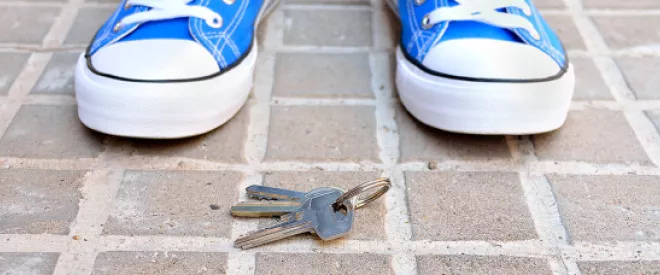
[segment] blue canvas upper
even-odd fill
[[[119,6],[112,15],[101,27],[94,38],[89,48],[89,54],[92,55],[100,49],[117,42],[150,39],[179,39],[195,41],[201,45],[212,54],[221,69],[229,67],[244,56],[250,48],[253,41],[255,21],[259,15],[264,0],[237,0],[231,6],[219,0],[194,0],[188,4],[204,6],[219,14],[223,18],[224,24],[219,28],[214,28],[206,24],[204,19],[193,17],[185,17],[173,19],[153,21],[137,24],[123,25],[119,31],[113,31],[114,27],[123,18],[129,15],[150,10],[143,6],[133,6],[126,9],[125,4],[126,0],[122,0]]]
[[[409,57],[415,59],[420,65],[429,50],[439,43],[453,39],[474,38],[483,38],[524,43],[534,46],[550,56],[560,67],[564,68],[567,62],[566,54],[559,38],[542,17],[530,0],[526,0],[532,11],[529,17],[523,11],[517,8],[511,7],[498,11],[505,12],[522,16],[528,19],[534,26],[541,38],[537,40],[524,29],[505,29],[495,26],[475,21],[463,21],[441,22],[428,29],[423,29],[421,23],[425,15],[438,8],[459,5],[453,0],[429,0],[418,6],[414,0],[398,0],[398,7],[402,25],[401,47]]]

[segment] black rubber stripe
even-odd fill
[[[563,66],[557,74],[547,77],[543,78],[531,79],[504,79],[478,78],[462,76],[453,75],[435,71],[428,68],[423,65],[407,53],[407,52],[403,47],[401,42],[399,46],[401,51],[404,55],[406,59],[417,67],[421,70],[429,74],[436,76],[452,79],[464,81],[478,82],[499,83],[526,83],[547,82],[555,80],[561,78],[568,70],[569,59],[567,55]],[[565,52],[563,44],[562,45],[562,51]]]

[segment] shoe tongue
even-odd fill
[[[449,23],[449,25],[442,38],[443,41],[455,39],[476,38],[494,39],[499,40],[517,42],[522,42],[522,40],[512,31],[508,29],[498,27],[488,24],[475,21],[454,21]],[[449,0],[447,5],[452,6],[459,5],[459,3],[454,0]],[[507,13],[506,8],[501,8],[496,11]]]
[[[141,40],[150,39],[170,39],[193,40],[189,30],[189,20],[188,16],[183,18],[180,18],[156,21],[152,21],[143,23],[135,30],[125,37],[120,40],[121,41]]]

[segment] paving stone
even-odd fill
[[[274,95],[284,97],[357,97],[361,98],[368,97],[373,97],[371,86],[371,70],[369,66],[369,57],[367,53],[344,54],[292,54],[284,53],[277,55],[274,82]]]
[[[284,3],[289,4],[311,4],[316,5],[320,4],[339,5],[370,5],[371,0],[285,0]]]
[[[536,8],[565,8],[564,2],[561,0],[537,0],[532,2],[538,7]]]
[[[0,64],[3,64],[0,67],[0,96],[6,95],[16,79],[24,67],[30,55],[26,53],[0,53]]]
[[[658,91],[660,88],[660,81],[652,72],[660,70],[660,58],[654,57],[633,58],[619,57],[616,61],[624,76],[629,86],[638,99],[660,99],[660,94]]]
[[[655,275],[659,273],[660,267],[660,262],[656,261],[654,262],[648,261],[626,262],[617,261],[615,262],[604,262],[601,261],[597,262],[577,262],[582,275]]]
[[[457,172],[406,172],[405,177],[408,188],[408,202],[412,219],[413,239],[420,240],[454,241],[477,240],[503,240],[507,241],[532,239],[537,237],[533,221],[529,212],[522,188],[516,173]]]
[[[333,274],[359,275],[366,274],[394,274],[391,265],[391,260],[389,256],[377,254],[330,254],[308,253],[304,254],[288,253],[257,253],[255,275],[310,275]]]
[[[561,39],[564,46],[567,50],[573,50],[577,49],[582,50],[586,49],[584,42],[574,22],[570,16],[566,15],[545,15],[544,18]]]
[[[44,70],[35,86],[30,93],[39,94],[67,94],[74,95],[74,74],[77,61],[80,54],[76,53],[55,53]]]
[[[98,156],[102,150],[102,142],[104,135],[93,132],[80,123],[77,115],[76,106],[25,105],[21,107],[16,116],[0,140],[0,156],[5,156],[27,158],[92,158]]]
[[[84,172],[78,171],[25,170],[0,170],[0,222],[0,234],[68,234],[70,224],[75,218],[78,211],[78,203],[81,196],[79,189],[82,184]]]
[[[97,31],[113,13],[115,9],[114,7],[103,8],[93,7],[82,7],[80,10],[75,20],[64,41],[64,44],[85,45],[89,44]],[[109,1],[101,1],[105,3]]]
[[[660,133],[660,110],[656,111],[647,111],[646,113],[651,120],[654,124],[659,133]]]
[[[284,10],[284,43],[288,45],[340,46],[338,47],[355,46],[372,46],[371,11],[337,10],[321,10],[310,12],[307,10]]]
[[[571,58],[570,62],[574,65],[574,70],[576,74],[576,90],[573,99],[576,100],[612,100],[613,98],[608,87],[605,83],[601,74],[592,59],[588,58]]]
[[[373,107],[357,106],[273,106],[271,113],[271,119],[268,146],[266,156],[267,160],[347,161],[360,161],[367,160],[378,161],[379,152],[376,137],[375,111]]]
[[[457,159],[474,160],[476,159],[485,160],[511,158],[511,154],[503,136],[482,136],[458,134],[446,132],[427,126],[418,121],[402,108],[398,107],[396,118],[400,142],[400,155],[401,161],[431,160],[452,160]]]
[[[375,17],[374,24],[381,24],[378,28],[374,27],[374,45],[376,49],[394,49],[399,43],[401,35],[401,25],[397,16],[390,8],[385,8],[378,11],[374,11],[373,16]]]
[[[85,2],[92,3],[117,3],[117,4],[121,2],[123,0],[84,0]]]
[[[575,241],[655,241],[660,240],[660,194],[658,190],[660,186],[660,176],[638,176],[634,175],[618,176],[567,176],[549,175],[548,179],[552,185],[563,222],[567,228],[571,239]]]
[[[0,43],[31,43],[40,44],[56,18],[60,12],[58,8],[42,7],[29,7],[25,6],[15,7],[10,7],[4,6],[0,8],[0,34]]]
[[[119,235],[173,235],[229,237],[232,219],[229,209],[236,201],[238,197],[237,188],[242,179],[242,174],[228,171],[218,172],[194,171],[126,171],[117,196],[113,204],[110,216],[104,228],[104,234]]]
[[[552,274],[546,259],[498,256],[466,256],[468,255],[452,256],[426,255],[417,257],[418,274],[423,274],[513,274]]]
[[[267,172],[264,178],[264,185],[283,188],[305,192],[310,191],[315,188],[330,186],[348,190],[364,182],[371,181],[380,177],[380,173],[376,172],[341,172],[319,171],[307,171],[305,172]],[[354,226],[349,235],[341,239],[362,240],[386,240],[385,223],[385,219],[386,211],[383,197],[371,205],[356,210]],[[306,239],[312,239],[317,240],[317,237],[310,236]],[[272,223],[263,223],[262,226],[274,224]]]
[[[144,252],[103,252],[98,255],[92,273],[94,275],[109,275],[142,274],[176,275],[183,274],[227,274],[227,253],[187,252],[151,251]]]
[[[57,253],[0,253],[0,274],[7,275],[20,275],[24,274],[37,275],[49,275],[53,273],[56,264],[58,260],[59,254]]]
[[[637,139],[632,129],[621,112],[606,110],[590,109],[570,112],[567,121],[563,127],[556,131],[549,133],[533,136],[537,156],[543,160],[570,161],[583,161],[597,163],[617,163],[640,162],[646,164],[650,162],[646,154]]]
[[[582,0],[583,5],[585,8],[604,9],[618,9],[616,8],[625,9],[641,9],[656,8],[660,8],[660,3],[656,0],[638,0],[630,1],[608,0]]]
[[[133,140],[134,154],[147,156],[170,157],[182,157],[196,159],[204,159],[220,161],[232,163],[239,163],[246,162],[243,154],[249,120],[249,105],[246,105],[239,113],[225,124],[209,133],[199,136],[186,139],[172,140]]]
[[[656,32],[655,28],[649,28],[649,26],[656,26],[660,24],[660,16],[634,15],[629,16],[597,16],[591,17],[608,45],[613,49],[620,49],[641,46],[648,46],[652,47],[657,45],[657,41],[660,41],[660,32]],[[627,1],[631,3],[636,1]]]

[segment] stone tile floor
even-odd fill
[[[0,0],[0,274],[448,274],[452,272],[482,274],[660,274],[660,80],[656,78],[660,63],[660,1],[650,0],[538,0],[537,4],[563,38],[578,73],[578,86],[567,124],[557,132],[535,136],[482,137],[450,134],[428,128],[412,119],[399,104],[393,82],[393,52],[398,31],[396,19],[381,0],[286,0],[260,29],[260,54],[255,87],[249,103],[233,121],[208,135],[181,141],[149,141],[114,138],[88,131],[77,121],[72,78],[76,58],[96,28],[115,7],[118,0]],[[273,220],[233,219],[228,213],[228,206],[245,197],[243,189],[252,183],[303,189],[329,184],[345,188],[379,176],[391,177],[395,186],[385,199],[359,212],[356,229],[347,238],[323,243],[308,235],[243,252],[232,247],[232,239]]]

